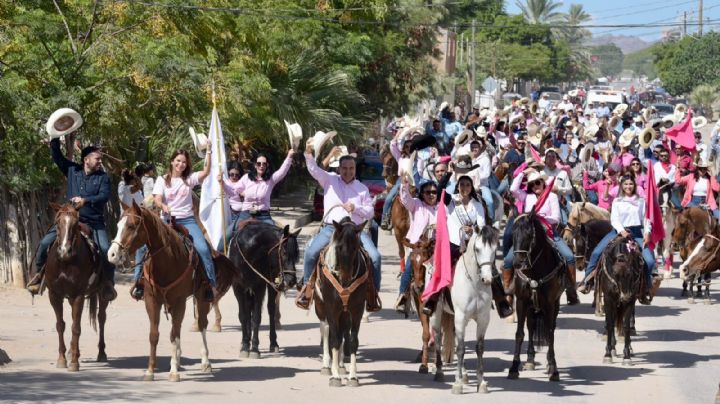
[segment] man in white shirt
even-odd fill
[[[668,198],[675,208],[680,209],[681,207],[680,201],[677,195],[672,190],[674,183],[676,170],[676,166],[670,163],[670,155],[668,150],[662,147],[658,155],[660,161],[656,162],[653,166],[656,185],[658,186],[661,200],[661,205],[665,204],[664,198]]]
[[[475,188],[479,192],[487,207],[490,219],[494,222],[494,211],[495,207],[491,191],[489,187],[489,179],[492,172],[492,166],[490,157],[486,151],[486,141],[483,137],[478,140],[473,141],[470,145],[471,150],[472,166],[479,166],[467,174],[472,178]]]
[[[550,106],[551,102],[547,93],[543,93],[541,97],[538,101],[538,109],[543,111],[547,111],[549,114],[550,108]]]
[[[567,94],[563,95],[562,102],[558,105],[558,109],[562,111],[566,111],[573,110],[574,108],[573,104],[569,101],[569,98]]]
[[[600,106],[596,108],[595,112],[597,118],[609,117],[610,113],[610,109],[609,108],[604,101],[600,101]]]
[[[559,167],[557,164],[558,158],[558,152],[554,149],[547,149],[545,153],[545,165],[543,172],[548,176],[547,183],[549,183],[554,176],[555,180],[552,191],[557,194],[561,203],[561,215],[560,224],[564,225],[567,221],[569,210],[568,208],[570,201],[569,199],[572,193],[573,188],[567,172]],[[566,202],[564,204],[562,200]]]
[[[699,131],[695,131],[694,136],[696,144],[696,152],[698,153],[700,161],[707,162],[709,156],[708,151],[708,147],[702,140],[702,135]]]

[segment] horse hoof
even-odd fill
[[[330,378],[329,385],[331,387],[342,387],[342,382],[340,378]]]
[[[362,322],[365,323],[369,323],[370,312],[365,312],[362,318]]]
[[[270,352],[277,353],[281,352],[280,351],[280,347],[276,345],[277,346],[274,346],[270,348]]]
[[[549,381],[552,381],[556,382],[560,380],[559,376],[559,372],[558,371],[554,371],[556,372],[553,372],[549,379]]]
[[[249,358],[252,359],[260,359],[260,352],[258,351],[252,351],[250,352],[249,353]]]
[[[688,303],[691,304],[695,304],[695,299],[691,297],[691,298],[688,299]]]
[[[528,371],[532,371],[536,369],[535,363],[531,362],[526,362],[523,367],[523,370]]]
[[[352,387],[358,387],[360,386],[359,382],[357,378],[349,378],[347,381],[347,386]]]
[[[612,357],[606,356],[603,359],[603,363],[606,364],[612,364],[613,362],[613,361]]]
[[[444,373],[440,372],[436,372],[434,376],[434,381],[437,382],[444,382]]]
[[[325,375],[328,376],[332,373],[330,368],[328,367],[325,367],[321,368],[321,375]]]
[[[484,381],[480,383],[477,388],[477,392],[480,393],[485,394],[489,392],[487,382]]]
[[[63,359],[59,359],[56,364],[56,368],[67,368],[67,363],[66,359],[62,358]]]
[[[170,373],[168,379],[169,381],[174,382],[178,382],[180,381],[180,377],[178,373]]]
[[[612,357],[618,357],[618,355],[616,349],[612,349],[611,354]]]
[[[469,383],[469,379],[467,374],[465,372],[462,377],[462,382],[463,384],[467,384]]]
[[[194,323],[190,328],[190,332],[200,332],[199,327],[197,323]]]
[[[670,271],[666,271],[665,273],[664,271],[663,278],[667,280],[672,278],[672,272]]]
[[[143,377],[143,381],[154,381],[154,373],[145,373]]]
[[[249,356],[249,351],[243,350],[241,350],[239,354],[239,357],[242,358],[248,358]]]
[[[452,387],[451,393],[454,394],[462,394],[463,392],[463,385],[461,384],[454,384]]]
[[[99,353],[96,360],[98,362],[107,362],[107,355],[104,353]]]
[[[631,359],[623,359],[622,364],[624,366],[632,366],[632,362]]]
[[[68,365],[67,370],[70,372],[78,372],[79,370],[79,363],[74,363],[72,362]]]
[[[212,327],[212,331],[215,332],[219,333],[223,330],[222,329],[221,325],[217,324],[216,324]]]
[[[203,364],[201,367],[201,372],[207,374],[213,373],[212,372],[212,368],[210,363],[206,363],[208,364]]]
[[[507,379],[515,380],[519,378],[519,372],[509,372]]]
[[[427,374],[428,372],[428,367],[425,365],[421,365],[419,368],[419,373],[422,374]]]
[[[709,299],[705,299],[703,303],[706,305],[712,305],[712,301]]]

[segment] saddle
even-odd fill
[[[189,238],[192,242],[192,237],[190,234],[188,229],[183,225],[177,223],[175,217],[171,217],[171,227],[177,232],[185,238]]]

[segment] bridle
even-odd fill
[[[275,292],[280,293],[284,290],[283,283],[284,285],[284,276],[278,283],[277,278],[275,282],[273,282],[268,279],[257,269],[251,263],[244,254],[240,245],[238,234],[236,234],[231,241],[232,243],[233,241],[242,259],[255,274],[273,288]],[[278,275],[295,274],[295,271],[292,271],[285,269],[285,261],[282,252],[282,250],[286,245],[289,238],[283,235],[277,244],[276,244],[268,250],[267,255],[269,256],[272,251],[277,248],[278,262],[279,267]]]
[[[141,214],[140,215],[126,212],[124,214],[125,217],[130,217],[137,218],[139,222],[137,226],[136,226],[132,235],[129,239],[134,240],[137,236],[140,229],[140,224],[142,224],[142,227],[145,232],[146,236],[146,242],[145,244],[149,247],[151,247],[150,243],[149,232],[145,221]],[[166,244],[150,254],[150,248],[148,248],[148,252],[144,255],[141,261],[134,264],[141,265],[150,260],[154,256],[169,246]],[[127,255],[129,251],[129,247],[125,246],[121,241],[112,240],[111,245],[116,244],[123,255]]]

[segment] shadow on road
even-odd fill
[[[720,355],[699,355],[687,352],[677,351],[652,351],[650,352],[641,352],[636,354],[637,358],[643,359],[649,363],[655,364],[662,368],[688,368],[695,367],[700,362],[706,362],[720,359]]]
[[[640,335],[645,337],[647,340],[672,342],[681,341],[698,341],[707,338],[720,336],[720,333],[716,332],[696,332],[678,329],[667,329],[665,330],[652,330],[641,332]]]
[[[258,366],[240,366],[236,367],[214,369],[211,378],[197,379],[206,382],[231,381],[235,382],[264,381],[295,377],[297,374],[310,372],[315,374],[316,370],[309,370],[285,367],[271,366],[266,367]],[[319,374],[319,366],[317,372]]]
[[[130,357],[126,357],[110,358],[106,365],[110,368],[121,369],[134,369],[145,370],[148,365],[148,356],[134,356]],[[190,358],[183,356],[180,362],[183,371],[193,371],[193,368],[199,368],[200,362],[200,358]],[[156,371],[165,372],[169,371],[170,367],[170,356],[157,356],[157,367]],[[211,364],[232,362],[235,359],[218,359],[211,356],[210,359]]]

